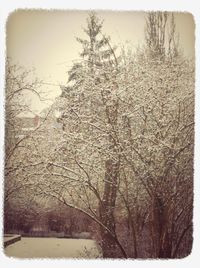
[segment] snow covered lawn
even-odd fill
[[[20,241],[8,246],[5,250],[5,254],[10,257],[27,258],[67,258],[92,258],[101,257],[100,249],[97,244],[94,240],[84,239],[70,239],[48,238],[22,238]]]

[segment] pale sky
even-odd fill
[[[81,45],[76,41],[75,37],[87,37],[81,28],[86,27],[86,19],[89,12],[83,11],[66,11],[18,10],[10,15],[7,22],[7,55],[13,59],[13,61],[18,63],[26,67],[30,68],[34,67],[36,71],[36,75],[45,82],[56,84],[66,84],[67,80],[67,72],[73,64],[73,60],[78,60],[81,49]],[[144,42],[145,12],[135,12],[127,11],[123,12],[109,11],[101,11],[97,13],[104,22],[102,31],[106,34],[111,36],[111,43],[114,45],[131,45],[135,49]],[[184,51],[185,55],[189,57],[194,57],[194,22],[191,14],[185,13],[175,13],[175,20],[180,39],[180,45]],[[48,93],[50,98],[54,98],[60,94],[59,86],[52,86],[44,85],[43,90]],[[33,109],[40,110],[47,105],[38,102],[37,97],[31,96],[31,105]]]

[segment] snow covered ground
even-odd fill
[[[94,258],[101,257],[100,248],[94,240],[84,239],[70,239],[48,238],[22,238],[21,241],[15,243],[5,248],[5,254],[10,257],[25,258]]]

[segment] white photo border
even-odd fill
[[[128,0],[103,0],[99,1],[91,0],[75,0],[71,1],[57,0],[56,1],[50,0],[46,1],[32,0],[7,0],[0,4],[0,69],[1,73],[0,78],[0,123],[1,127],[0,134],[0,145],[1,149],[0,162],[0,174],[2,179],[1,182],[0,192],[1,200],[0,204],[1,214],[0,226],[1,232],[0,239],[1,243],[0,256],[0,261],[3,267],[13,267],[17,268],[42,266],[43,267],[55,267],[57,264],[59,268],[64,267],[104,267],[108,267],[112,266],[117,268],[122,266],[131,267],[149,267],[158,268],[165,267],[175,268],[195,267],[199,260],[200,250],[200,165],[200,92],[199,88],[200,84],[200,64],[199,60],[200,50],[200,10],[198,6],[198,1],[194,0],[164,0],[160,1],[156,0],[142,0],[138,1]],[[19,259],[9,258],[4,255],[2,238],[3,236],[3,188],[4,166],[4,98],[5,76],[6,40],[6,34],[5,29],[6,25],[6,21],[10,13],[19,8],[24,9],[46,9],[87,10],[91,9],[108,10],[121,10],[144,11],[160,10],[167,11],[172,11],[189,12],[193,15],[195,23],[195,50],[196,62],[195,95],[195,142],[194,175],[194,218],[193,216],[194,230],[193,236],[194,238],[192,251],[190,255],[182,259],[157,260],[153,259],[143,260],[96,260],[48,259]]]

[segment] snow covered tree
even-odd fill
[[[100,21],[95,12],[90,12],[87,21],[87,28],[83,29],[87,36],[87,39],[82,39],[78,37],[76,39],[82,46],[82,51],[79,56],[83,59],[79,62],[75,63],[69,72],[69,76],[68,81],[75,81],[73,88],[80,85],[83,81],[83,76],[86,76],[85,71],[89,71],[93,76],[93,78],[96,77],[95,83],[99,83],[102,76],[105,78],[107,77],[106,70],[111,67],[115,68],[118,63],[118,60],[115,54],[116,47],[111,46],[110,42],[110,38],[103,34],[102,31],[103,21]]]
[[[161,183],[156,183],[156,196],[153,197],[152,232],[156,255],[160,257],[175,257],[180,243],[175,244],[174,235],[179,242],[183,232],[185,236],[186,229],[191,235],[192,222],[192,192],[193,156],[194,134],[194,62],[185,59],[181,54],[178,46],[177,39],[174,15],[169,13],[153,13],[148,14],[147,21],[147,47],[151,53],[151,58],[154,62],[151,68],[157,69],[155,65],[159,64],[161,68],[167,73],[162,77],[162,71],[160,70],[159,74],[161,85],[156,89],[164,90],[158,99],[160,104],[160,117],[163,121],[159,136],[162,141],[171,138],[167,141],[168,147],[164,151],[164,164],[161,176],[165,178],[165,182]],[[178,223],[180,210],[184,215],[182,221]],[[167,21],[169,25],[169,31],[167,34]],[[173,191],[172,198],[169,192]],[[156,117],[154,111],[152,117]],[[157,119],[157,123],[162,121]],[[166,106],[168,110],[166,115]],[[166,128],[165,133],[162,131]],[[177,200],[181,200],[180,204]],[[150,109],[149,113],[153,112]],[[185,192],[188,188],[188,193]],[[154,90],[153,86],[150,87]]]
[[[134,58],[127,57],[126,62],[126,67],[123,73],[124,77],[124,93],[120,95],[121,99],[127,104],[120,113],[122,113],[124,118],[121,123],[124,127],[121,134],[122,152],[125,160],[129,167],[126,166],[125,170],[129,175],[131,169],[133,173],[132,184],[129,178],[129,188],[125,185],[129,195],[125,192],[122,196],[129,215],[131,210],[135,206],[128,197],[134,191],[136,183],[146,201],[142,203],[150,204],[147,220],[149,222],[152,253],[153,257],[167,258],[181,256],[181,252],[180,248],[186,243],[185,251],[182,249],[182,256],[189,253],[191,249],[191,234],[192,228],[193,164],[194,130],[194,63],[186,59],[177,51],[178,57],[173,57],[167,52],[166,43],[160,41],[161,48],[155,47],[155,55],[147,53],[147,49],[144,50],[143,55],[139,55]],[[161,18],[161,14],[156,19],[157,14],[150,14],[151,24],[146,26],[155,29],[159,18],[164,22],[167,17]],[[151,43],[149,38],[146,47],[151,51],[151,44],[157,44],[153,35]],[[125,178],[131,176],[126,174],[122,176]],[[158,33],[157,37],[162,36]]]
[[[19,215],[25,213],[28,209],[32,208],[32,217],[30,212],[27,216],[27,222],[24,217],[24,225],[30,226],[32,221],[35,216],[34,205],[32,204],[37,202],[34,199],[34,185],[32,181],[31,172],[40,164],[38,159],[34,157],[34,145],[32,141],[32,137],[37,130],[37,127],[34,127],[34,118],[27,118],[25,114],[30,114],[30,108],[26,102],[24,97],[26,93],[37,95],[39,99],[40,97],[39,91],[40,83],[38,79],[33,78],[33,74],[31,70],[27,70],[17,64],[14,64],[11,59],[7,59],[6,66],[5,105],[5,163],[4,161],[5,167],[4,172],[5,177],[4,182],[4,223],[5,231],[10,231],[11,229],[20,230],[20,223],[22,228]]]
[[[19,191],[25,187],[28,182],[27,177],[24,172],[24,168],[28,168],[27,158],[27,154],[30,153],[29,149],[30,145],[31,137],[34,131],[30,127],[30,131],[23,131],[24,126],[23,123],[23,117],[19,117],[23,114],[30,113],[30,110],[27,104],[24,100],[24,93],[29,92],[32,94],[36,94],[40,98],[38,89],[40,85],[40,82],[32,77],[32,72],[26,70],[22,67],[12,63],[8,58],[6,66],[6,81],[5,104],[5,115],[6,119],[5,132],[5,194],[4,196],[6,201],[12,196],[18,195]]]
[[[115,49],[111,46],[109,38],[101,33],[102,24],[99,20],[93,11],[87,20],[87,28],[84,30],[89,39],[83,39],[77,38],[77,41],[81,43],[83,47],[83,51],[80,55],[83,60],[75,64],[69,72],[69,81],[74,81],[74,85],[72,88],[66,87],[62,94],[66,99],[67,103],[62,114],[62,120],[65,127],[66,138],[69,139],[65,150],[69,149],[69,143],[73,143],[69,154],[73,151],[73,156],[77,169],[82,169],[89,178],[95,175],[85,170],[88,164],[93,163],[92,167],[96,166],[100,170],[96,173],[99,178],[94,179],[95,184],[100,180],[101,191],[100,192],[89,184],[90,189],[96,196],[98,200],[97,206],[99,207],[97,215],[101,230],[103,252],[105,257],[113,257],[117,246],[119,246],[124,258],[126,255],[117,238],[115,231],[115,223],[114,214],[119,178],[120,157],[116,138],[118,110],[118,101],[116,97],[118,86],[116,81],[118,70],[118,59],[115,53]],[[89,156],[88,162],[85,167],[78,160],[82,158],[82,153]],[[75,142],[77,137],[79,141]],[[85,145],[82,141],[85,140]]]
[[[130,196],[135,187],[134,184],[139,182],[140,193],[146,192],[142,195],[151,206],[152,213],[148,217],[151,228],[151,236],[154,249],[153,257],[173,257],[176,246],[176,237],[181,237],[186,228],[191,228],[192,210],[192,192],[194,129],[194,69],[193,64],[188,61],[164,62],[158,64],[152,65],[152,60],[141,63],[139,59],[139,62],[133,61],[130,65],[125,79],[126,83],[124,94],[120,96],[128,104],[123,109],[122,113],[124,118],[124,127],[121,134],[121,142],[123,150],[124,160],[129,167],[125,166],[126,176],[130,178],[129,168],[133,171],[132,179],[133,185],[130,180],[127,188]],[[177,216],[181,213],[182,220]]]

